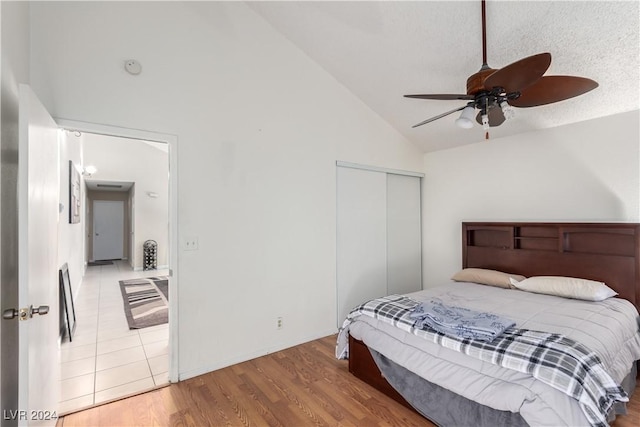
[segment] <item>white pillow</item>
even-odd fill
[[[619,294],[609,287],[605,283],[591,280],[577,278],[557,276],[534,276],[521,281],[516,281],[511,278],[511,284],[518,289],[530,292],[591,301],[601,301]]]

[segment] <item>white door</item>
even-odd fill
[[[93,226],[94,230],[93,243],[93,260],[110,260],[123,258],[124,232],[124,201],[109,201],[95,200],[93,203]]]
[[[387,179],[387,293],[392,294],[403,294],[418,291],[422,288],[421,215],[421,183],[419,177],[394,174],[388,173]]]
[[[337,281],[338,327],[340,327],[350,310],[369,299],[380,297],[387,294],[386,229],[386,174],[378,172],[342,167],[337,167]]]
[[[35,314],[27,320],[19,320],[19,361],[18,384],[19,425],[55,425],[55,420],[51,415],[56,411],[59,394],[59,357],[57,343],[59,329],[58,320],[58,275],[57,256],[58,240],[59,168],[58,129],[56,124],[28,85],[20,85],[19,118],[18,203],[19,220],[18,233],[18,270],[19,286],[18,299],[20,308],[48,306],[50,310],[48,315]]]

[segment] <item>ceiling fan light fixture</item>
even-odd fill
[[[504,115],[505,119],[507,120],[511,119],[515,117],[515,109],[511,106],[510,106],[506,100],[503,100],[500,104],[500,106]]]
[[[482,114],[482,125],[484,130],[487,131],[488,131],[490,127],[489,122],[489,118],[487,113],[485,112],[486,113]]]
[[[463,110],[460,116],[455,122],[457,126],[468,129],[473,127],[473,116],[474,108],[480,110],[474,120],[483,126],[487,140],[489,128],[499,126],[507,120],[515,117],[514,107],[520,108],[540,106],[557,102],[584,94],[598,87],[597,82],[587,78],[572,76],[544,76],[551,64],[551,53],[545,52],[529,56],[498,69],[490,68],[487,61],[486,15],[485,10],[487,0],[481,0],[482,46],[482,68],[467,78],[467,94],[420,94],[404,95],[409,98],[450,101],[455,100],[463,100],[468,101],[466,105],[427,119],[413,126],[413,128],[435,121],[458,111]]]
[[[474,106],[466,106],[463,110],[459,118],[455,120],[456,125],[462,128],[469,129],[473,127],[473,122],[475,110]]]

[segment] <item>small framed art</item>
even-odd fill
[[[81,181],[80,174],[74,165],[73,161],[69,161],[69,223],[74,224],[80,222],[81,202],[81,193],[80,189]]]

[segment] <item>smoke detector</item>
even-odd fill
[[[124,67],[127,72],[133,75],[137,75],[141,73],[141,65],[137,60],[131,59],[125,61]]]

